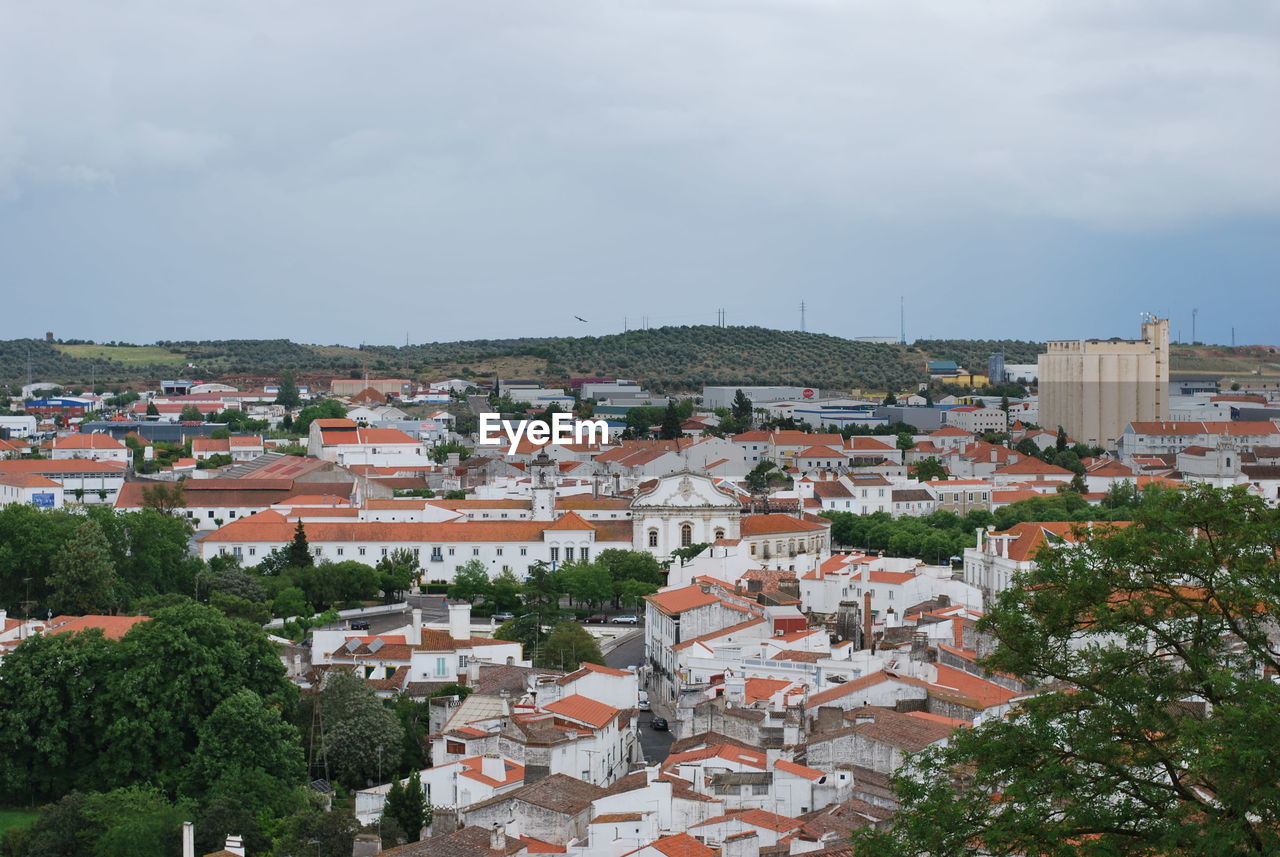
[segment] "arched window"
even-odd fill
[[[658,532],[655,528],[648,531],[648,547],[654,548],[658,547]]]
[[[725,531],[721,528],[717,528],[714,532],[715,539],[719,540],[724,539],[725,535]]]
[[[686,523],[681,525],[680,534],[681,547],[687,547],[693,544],[692,529],[692,524]]]

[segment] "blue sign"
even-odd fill
[[[32,496],[32,503],[38,508],[53,508],[55,504],[55,495],[52,493],[34,493]]]

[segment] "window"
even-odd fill
[[[388,548],[382,546],[381,551],[381,556],[387,556],[388,554]]]
[[[559,558],[560,551],[558,547],[551,547],[549,551],[550,557],[551,562],[558,562]]]
[[[235,510],[231,510],[229,513],[229,517],[233,519],[236,518],[237,514]],[[1228,459],[1228,461],[1228,466],[1230,463]]]
[[[358,549],[358,553],[361,557],[366,555],[366,547],[361,545]]]
[[[446,745],[446,752],[450,754],[458,754],[460,755],[465,753],[465,747],[464,742],[452,740],[447,740]]]
[[[342,547],[337,547],[336,550],[336,555],[339,556],[343,556],[344,554],[344,548]]]
[[[474,547],[473,545],[472,551],[472,555],[475,556],[479,556],[480,554],[480,548],[478,547]]]
[[[209,510],[207,514],[208,519],[212,519],[216,516],[214,510]]]
[[[486,512],[487,513],[482,513],[482,518],[487,519],[490,517],[490,514]]]
[[[648,531],[648,539],[647,543],[649,548],[654,548],[658,547],[658,532],[655,528]]]
[[[312,549],[313,556],[320,556],[322,553],[322,547],[316,547]]]
[[[239,558],[242,554],[242,549],[238,545],[233,548],[233,555]]]
[[[503,554],[504,549],[500,547],[499,547],[495,549],[495,554],[498,556],[502,556]]]
[[[435,672],[437,676],[442,676],[446,675],[446,657],[436,657],[436,663]]]
[[[565,561],[570,562],[574,559],[574,548],[570,546],[564,549],[565,553]]]
[[[692,545],[693,541],[691,524],[686,523],[681,525],[680,535],[681,547],[687,547]]]
[[[588,560],[588,554],[589,550],[586,546],[579,549],[579,556],[584,562]]]
[[[724,529],[720,528],[716,528],[714,531],[714,539],[719,540],[724,539],[725,535]]]
[[[450,556],[454,556],[455,554],[455,547],[449,547],[448,550],[448,555]]]
[[[256,547],[252,546],[248,548],[248,556],[256,556]],[[339,549],[339,553],[342,551]]]
[[[520,555],[523,556],[527,556],[527,552],[528,548],[525,546],[521,546],[520,551]]]

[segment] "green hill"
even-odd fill
[[[901,391],[925,380],[925,359],[954,359],[976,371],[983,371],[987,354],[1003,348],[1010,362],[1030,362],[1040,347],[1035,343],[987,341],[928,341],[907,347],[859,342],[823,334],[750,327],[658,327],[599,337],[480,340],[355,348],[301,344],[285,340],[163,341],[147,346],[76,341],[13,340],[0,342],[0,383],[15,385],[26,381],[28,353],[32,379],[87,387],[92,381],[108,387],[175,376],[203,379],[273,377],[287,368],[316,380],[332,377],[358,377],[367,367],[371,374],[426,379],[455,376],[482,379],[525,376],[555,380],[575,376],[628,377],[658,391],[671,393],[698,390],[704,385],[802,385],[830,390]]]

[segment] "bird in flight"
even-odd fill
[[[587,324],[587,320],[575,315],[574,318],[579,321]]]

